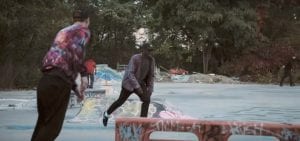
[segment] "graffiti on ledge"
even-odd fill
[[[149,141],[150,134],[153,132],[158,131],[186,132],[190,132],[195,134],[198,138],[198,140],[205,141],[227,141],[231,135],[243,135],[266,136],[271,136],[275,137],[281,141],[300,141],[300,125],[290,125],[274,123],[248,122],[224,121],[204,121],[198,120],[168,119],[134,118],[123,118],[116,120],[116,141]]]

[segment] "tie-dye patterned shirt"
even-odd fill
[[[43,60],[42,65],[42,71],[44,72],[48,70],[50,70],[54,68],[57,68],[63,71],[67,77],[68,78],[75,79],[78,73],[84,74],[85,70],[84,63],[85,51],[85,47],[90,38],[90,32],[88,28],[83,26],[79,24],[73,24],[63,29],[58,32],[52,45],[50,49],[46,54]]]

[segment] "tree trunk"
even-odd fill
[[[209,66],[209,62],[211,57],[212,47],[208,46],[206,46],[205,48],[204,46],[202,53],[203,51],[203,73],[206,73],[204,74],[208,73]]]
[[[17,75],[14,70],[15,70],[15,67],[13,62],[11,58],[9,58],[3,65],[0,69],[0,89],[9,89],[14,88],[14,81]]]

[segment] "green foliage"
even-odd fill
[[[107,63],[114,66],[117,62],[126,63],[135,50],[134,45],[134,39],[132,35],[134,24],[135,6],[132,1],[127,3],[120,4],[118,0],[112,1],[97,1],[93,0],[87,1],[73,0],[65,1],[56,0],[46,1],[30,1],[4,0],[1,1],[0,28],[0,35],[1,39],[0,46],[0,63],[1,61],[0,73],[1,77],[0,88],[32,87],[36,86],[38,80],[41,74],[39,71],[40,64],[43,57],[50,46],[57,32],[64,27],[71,24],[71,13],[75,7],[89,7],[92,14],[91,20],[92,38],[90,45],[88,47],[87,57],[92,57],[96,59],[98,63]]]
[[[39,75],[36,70],[38,70],[41,60],[46,51],[50,46],[56,32],[62,27],[70,23],[70,18],[64,18],[66,17],[70,17],[69,7],[63,2],[57,0],[49,2],[50,1],[28,1],[5,0],[1,2],[0,22],[1,30],[0,35],[1,39],[0,46],[0,55],[1,69],[0,67],[1,79],[0,88],[27,87],[35,86]]]
[[[134,2],[129,0],[125,1],[111,0],[113,1],[104,1],[98,6],[94,7],[94,14],[91,18],[91,24],[90,29],[92,29],[92,39],[87,55],[92,58],[96,59],[97,63],[104,63],[110,65],[111,67],[115,67],[116,63],[126,64],[130,57],[135,51],[135,39],[133,35],[134,29],[136,29],[136,9],[137,5],[134,4]]]
[[[202,63],[205,73],[209,69],[208,65],[213,54],[212,50],[239,50],[239,48],[248,48],[256,45],[256,17],[255,8],[248,1],[242,0],[235,3],[229,2],[229,3],[207,0],[188,0],[168,1],[160,0],[155,3],[153,10],[153,16],[148,25],[155,34],[160,36],[152,41],[155,42],[153,43],[162,45],[166,42],[174,43],[178,46],[182,45],[190,51],[183,50],[176,54],[182,54],[179,56],[185,56],[190,60],[196,52],[202,52],[202,60],[197,60],[193,59],[193,61],[197,61],[199,66]],[[227,56],[228,59],[234,58],[242,54],[229,54],[232,56]],[[165,54],[168,53],[168,49],[161,49],[159,50],[166,51]],[[218,62],[223,62],[225,61],[219,58]],[[171,61],[176,61],[176,59],[168,60]],[[226,56],[226,52],[221,55]],[[159,47],[163,48],[166,46],[161,46]],[[191,63],[187,62],[183,61],[183,63]],[[169,63],[173,65],[177,63]],[[193,71],[199,71],[198,69]]]
[[[62,28],[71,24],[71,13],[75,7],[88,7],[91,11],[91,23],[92,39],[87,48],[87,58],[93,58],[99,63],[104,63],[114,67],[117,63],[126,64],[131,55],[137,52],[133,32],[140,27],[147,27],[150,31],[150,42],[155,49],[154,54],[157,63],[167,68],[176,67],[182,67],[192,72],[219,73],[234,76],[244,76],[252,81],[266,82],[275,81],[274,76],[278,75],[278,68],[291,55],[300,55],[300,3],[296,0],[273,0],[267,1],[229,0],[111,0],[107,1],[102,0],[0,0],[0,88],[34,87],[40,77],[39,67],[42,59],[51,44],[56,33]]]

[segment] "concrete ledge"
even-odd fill
[[[184,132],[188,132],[192,133],[196,135],[199,141],[227,141],[231,135],[241,135],[264,136],[271,136],[276,138],[280,141],[300,141],[300,124],[286,124],[278,123],[256,122],[249,122],[227,121],[220,121],[198,120],[176,119],[169,119],[147,118],[116,118],[115,137],[115,141],[128,141],[132,140],[143,141],[154,141],[150,139],[150,133],[157,131],[161,131]],[[159,141],[167,141],[163,139]],[[155,141],[158,141],[157,138]]]

